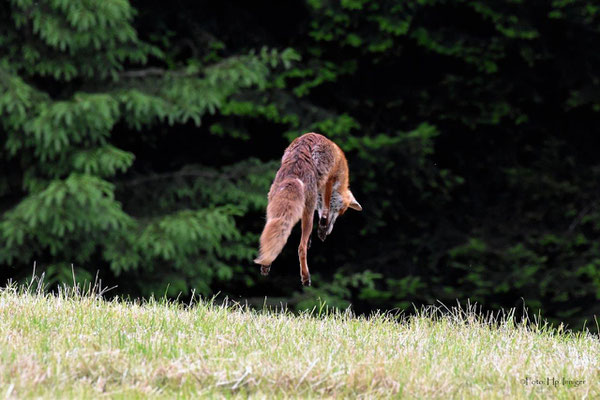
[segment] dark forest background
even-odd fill
[[[486,309],[528,306],[530,311],[577,328],[600,312],[600,146],[600,4],[575,0],[409,1],[361,0],[251,1],[3,0],[0,9],[0,279],[24,280],[32,274],[33,262],[49,284],[72,281],[71,263],[78,280],[93,280],[97,270],[106,285],[119,285],[112,293],[133,296],[215,294],[258,304],[286,302],[295,310],[313,306],[321,300],[338,307],[353,306],[359,313],[375,309],[411,309],[413,304],[476,302]],[[313,287],[300,287],[296,229],[266,279],[252,262],[263,223],[266,195],[286,145],[295,137],[310,130],[322,133],[340,144],[349,159],[351,188],[365,211],[345,213],[325,243],[315,239],[308,255]]]

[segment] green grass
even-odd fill
[[[318,312],[298,316],[280,312],[255,312],[239,306],[225,307],[201,301],[189,306],[151,300],[147,302],[105,301],[94,295],[63,291],[57,296],[10,288],[0,290],[0,398],[150,398],[242,397],[273,398],[299,397],[308,398],[386,397],[424,399],[473,398],[574,398],[600,398],[600,341],[589,333],[572,333],[550,328],[542,323],[515,323],[511,315],[482,317],[473,310],[454,309],[443,313],[433,308],[423,311],[416,316],[399,319],[386,314],[359,319],[347,311],[318,316]],[[563,383],[563,379],[581,382],[577,385]]]

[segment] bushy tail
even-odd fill
[[[290,179],[282,182],[278,187],[274,189],[267,208],[267,221],[260,238],[260,246],[259,257],[253,261],[261,265],[267,266],[271,264],[281,252],[294,226],[302,216],[305,201],[304,188],[302,182],[297,179]]]

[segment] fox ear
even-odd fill
[[[350,203],[348,207],[353,209],[357,211],[362,211],[362,207],[361,206],[356,200],[351,192],[349,192],[350,196]]]

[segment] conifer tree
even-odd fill
[[[264,194],[271,172],[269,165],[252,159],[218,168],[202,165],[202,160],[178,166],[177,170],[161,174],[154,170],[132,169],[136,161],[136,151],[151,143],[162,128],[170,132],[187,127],[200,127],[204,118],[220,111],[233,95],[264,88],[272,70],[289,66],[297,55],[291,50],[281,52],[265,49],[211,60],[191,58],[173,60],[160,45],[141,40],[133,24],[136,12],[127,0],[86,1],[54,0],[11,0],[0,5],[0,141],[3,147],[0,162],[6,172],[0,175],[0,264],[23,271],[30,270],[35,260],[46,266],[49,281],[64,280],[71,274],[71,264],[101,269],[108,266],[114,275],[136,270],[149,278],[139,285],[147,293],[168,282],[172,294],[193,288],[207,294],[212,279],[230,279],[236,265],[251,259],[255,236],[239,230],[235,220],[250,210],[265,206]]]

